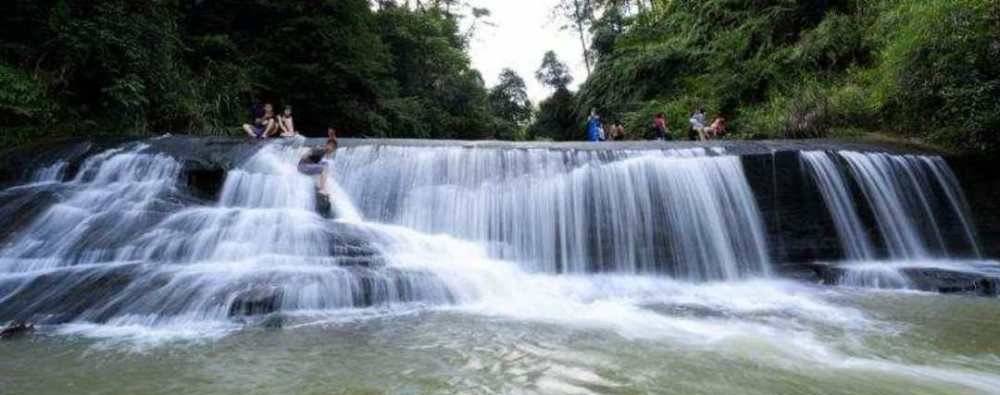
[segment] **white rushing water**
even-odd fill
[[[296,143],[266,145],[228,174],[217,201],[204,201],[187,194],[180,162],[140,144],[111,150],[89,157],[72,180],[45,174],[43,182],[60,184],[60,198],[0,247],[0,320],[27,319],[54,326],[57,333],[156,343],[166,339],[219,337],[279,313],[295,331],[369,316],[386,317],[415,310],[445,312],[509,321],[554,324],[564,328],[607,331],[629,342],[665,341],[683,352],[706,352],[777,369],[885,373],[897,378],[951,383],[986,392],[1000,383],[996,375],[959,368],[883,358],[863,344],[863,338],[899,330],[867,316],[858,307],[836,303],[843,293],[772,278],[763,222],[739,158],[718,150],[611,152],[440,147],[360,146],[341,150],[331,167],[332,219],[322,216],[314,179],[301,175],[295,167],[305,148]],[[803,159],[813,165],[825,201],[830,206],[843,239],[856,257],[867,258],[872,247],[851,238],[862,232],[856,208],[844,194],[849,180],[827,154],[808,154]],[[881,288],[909,288],[906,278],[897,278],[901,265],[855,266],[847,271],[851,285]],[[946,169],[914,157],[926,171],[916,178],[940,177],[938,188],[949,188]],[[945,199],[960,208],[961,193],[953,189]],[[896,198],[918,184],[900,183]]]
[[[969,218],[967,204],[956,179],[941,157],[841,151],[835,154],[822,152],[802,152],[801,158],[815,181],[831,214],[848,260],[872,260],[878,258],[859,215],[859,210],[851,196],[850,180],[858,185],[876,222],[878,233],[887,251],[887,259],[926,259],[955,257],[954,247],[947,244],[943,235],[941,221],[955,221],[964,241],[963,249],[970,251],[973,259],[981,256],[975,234]],[[843,169],[836,164],[839,158],[845,165]]]
[[[951,215],[959,221],[968,245],[972,248],[976,257],[980,256],[974,233],[966,215],[967,209],[956,181],[940,157],[904,155],[892,155],[880,153],[862,153],[843,151],[838,154],[845,159],[853,176],[860,186],[874,212],[882,238],[889,252],[890,257],[896,259],[926,259],[932,257],[947,257],[951,255],[942,235],[937,212],[941,211]],[[947,199],[944,208],[934,204],[934,192],[937,188],[943,190]]]
[[[847,259],[856,261],[863,260],[870,260],[875,258],[875,252],[870,239],[860,219],[847,183],[829,153],[816,151],[802,152],[800,156],[816,183],[834,221],[840,241]]]
[[[333,225],[317,213],[314,181],[295,170],[301,147],[266,147],[237,170],[230,171],[217,204],[201,205],[180,193],[179,163],[168,157],[146,153],[145,145],[108,151],[87,160],[74,180],[67,183],[69,197],[46,210],[0,250],[0,289],[6,290],[0,303],[5,316],[48,320],[105,323],[120,327],[225,324],[235,314],[304,309],[318,310],[414,301],[449,304],[455,295],[429,273],[384,264],[385,244],[397,242],[391,233],[356,225]],[[338,211],[350,213],[350,207]]]
[[[368,218],[432,233],[445,233],[461,239],[486,243],[492,256],[518,262],[528,271],[555,273],[617,272],[630,273],[667,273],[676,278],[699,280],[739,278],[767,274],[769,267],[763,224],[738,157],[720,155],[701,149],[641,152],[609,152],[431,147],[419,149],[385,146],[363,146],[341,150],[336,161],[346,191],[361,205],[360,210]]]
[[[39,169],[33,173],[31,181],[36,183],[61,181],[64,176],[68,163],[61,160],[48,166]]]
[[[4,290],[0,315],[54,322],[98,323],[120,328],[208,326],[224,328],[241,316],[273,312],[319,311],[409,303],[437,305],[500,304],[527,293],[524,284],[538,283],[539,290],[549,288],[528,273],[664,273],[679,279],[714,280],[767,276],[769,269],[761,221],[738,158],[700,150],[614,154],[580,152],[441,149],[387,151],[361,148],[342,151],[330,172],[345,183],[330,182],[337,222],[318,215],[314,180],[298,173],[296,165],[305,148],[296,144],[266,146],[228,175],[217,202],[201,202],[185,195],[180,163],[141,144],[109,150],[86,159],[74,179],[63,183],[67,197],[47,209],[0,249],[0,290]],[[615,288],[613,294],[640,295],[648,293],[641,287],[632,290],[628,280]],[[535,297],[563,298],[546,290]],[[381,155],[395,156],[393,168]],[[353,198],[368,209],[354,209]],[[364,215],[386,223],[364,222]]]
[[[267,145],[227,175],[217,202],[203,202],[186,195],[179,162],[139,144],[109,150],[88,158],[71,181],[59,182],[65,163],[40,172],[49,183],[61,183],[66,197],[44,211],[0,249],[0,316],[41,318],[53,322],[82,322],[153,326],[205,323],[224,326],[243,317],[275,312],[310,312],[403,304],[504,306],[527,311],[535,300],[590,300],[610,297],[649,298],[647,275],[687,281],[749,280],[769,277],[770,266],[762,221],[739,158],[718,150],[697,149],[641,152],[437,147],[360,146],[340,150],[330,169],[333,221],[320,216],[314,179],[300,174],[295,166],[306,148],[300,142]],[[943,166],[933,159],[843,152],[838,154],[858,168],[851,173],[866,190],[892,257],[927,256],[936,237],[917,226],[921,213],[932,226],[930,182],[933,178],[967,230],[969,225],[961,214],[963,199]],[[803,153],[803,161],[809,166],[831,211],[849,258],[869,261],[874,255],[849,194],[847,178],[828,153]],[[858,267],[845,279],[850,285],[905,288],[904,279]],[[594,273],[607,273],[617,277],[610,289]]]

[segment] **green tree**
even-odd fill
[[[498,84],[491,89],[489,95],[489,101],[490,111],[498,120],[495,132],[495,138],[506,140],[514,139],[518,132],[526,127],[532,116],[532,104],[528,97],[525,82],[517,73],[510,69],[505,69],[500,73]]]
[[[528,131],[530,137],[557,140],[573,140],[583,137],[576,109],[577,101],[575,95],[567,88],[573,79],[567,66],[561,62],[553,51],[547,51],[540,67],[536,72],[536,79],[544,85],[554,90],[552,95],[541,102],[534,122]]]
[[[568,67],[562,62],[558,58],[554,51],[549,50],[544,54],[542,63],[540,67],[536,72],[536,79],[544,85],[552,89],[567,88],[573,80]]]
[[[534,122],[528,130],[529,137],[536,139],[545,139],[561,141],[580,140],[584,138],[584,132],[581,128],[575,109],[576,103],[574,94],[565,88],[557,88],[551,96],[541,102]]]
[[[139,2],[120,0],[11,0],[0,18],[0,92],[0,118],[5,132],[15,129],[37,133],[144,133],[165,131],[199,133],[240,133],[238,125],[248,119],[251,105],[261,102],[296,105],[297,126],[307,132],[319,133],[332,123],[350,135],[438,138],[481,138],[493,136],[486,88],[480,75],[472,68],[466,49],[467,36],[459,30],[458,1],[431,1],[404,8],[391,1],[380,1],[376,10],[365,0],[320,0],[304,2],[220,0],[204,1],[170,0]],[[489,15],[483,9],[472,9],[479,19]]]

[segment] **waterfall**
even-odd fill
[[[410,253],[400,265],[401,245],[430,254],[446,249],[460,249],[461,243],[427,239],[377,225],[348,224],[324,219],[317,212],[313,180],[295,171],[302,147],[267,146],[227,176],[218,202],[201,202],[186,194],[179,176],[181,164],[167,156],[149,153],[143,144],[106,151],[85,160],[76,179],[65,183],[67,198],[49,207],[0,249],[0,320],[26,318],[55,323],[76,321],[126,325],[183,325],[211,322],[228,322],[229,318],[280,311],[306,311],[416,302],[435,304],[450,303],[475,296],[475,292],[446,284],[420,263],[431,259]]]
[[[851,261],[870,260],[875,258],[875,253],[870,240],[860,220],[848,185],[837,166],[828,153],[816,151],[810,151],[799,154],[803,162],[815,181],[824,201],[830,212],[846,257]]]
[[[360,146],[344,150],[337,156],[337,173],[366,218],[400,225],[430,233],[442,233],[488,245],[491,255],[520,263],[528,271],[552,273],[618,272],[633,273],[665,273],[675,277],[697,280],[728,279],[767,274],[769,268],[763,225],[739,158],[701,149],[637,152],[629,151],[607,151],[441,147]]]
[[[62,180],[68,163],[61,160],[53,164],[39,169],[33,173],[31,181],[36,183],[45,182],[54,182]]]
[[[863,153],[843,151],[838,154],[845,159],[852,174],[873,210],[884,242],[892,259],[918,259],[934,257],[947,257],[951,255],[942,235],[936,209],[959,220],[966,240],[975,255],[979,256],[978,246],[964,207],[964,200],[955,180],[949,173],[943,170],[946,166],[940,157],[905,155],[892,155],[881,153]],[[942,190],[947,198],[943,206],[934,202],[936,188]]]
[[[745,173],[743,159],[722,149],[606,150],[439,145],[435,146],[359,145],[341,148],[328,166],[330,198],[316,194],[316,179],[299,173],[296,165],[308,148],[298,141],[239,147],[239,159],[216,179],[220,188],[212,193],[195,192],[186,153],[170,154],[171,141],[146,141],[97,152],[78,162],[60,162],[29,175],[28,183],[0,191],[0,214],[17,214],[11,230],[0,229],[0,322],[20,318],[51,324],[88,322],[114,326],[150,326],[235,325],[274,313],[292,315],[375,307],[499,304],[518,299],[516,309],[528,308],[534,296],[561,299],[553,284],[570,289],[603,289],[601,278],[614,277],[614,288],[651,281],[716,282],[768,277],[772,271],[764,222],[751,186],[759,173]],[[948,167],[939,158],[877,154],[806,152],[801,156],[832,215],[847,255],[853,260],[875,259],[878,240],[869,240],[862,210],[870,210],[891,258],[927,257],[948,252],[940,227],[953,226],[975,247],[975,234],[967,221],[964,197]],[[850,271],[851,284],[905,287],[900,279],[867,269]],[[865,206],[851,200],[853,187],[866,198]]]
[[[835,154],[823,152],[801,152],[801,159],[815,181],[834,222],[846,256],[852,260],[871,260],[876,258],[871,241],[860,219],[859,210],[851,197],[848,178],[858,185],[875,220],[879,234],[890,259],[921,259],[954,257],[956,250],[946,242],[942,233],[943,221],[957,222],[966,248],[977,258],[981,256],[976,236],[968,216],[967,203],[954,175],[942,158],[935,156],[897,155],[840,151]],[[843,168],[835,162],[839,158],[844,164]]]

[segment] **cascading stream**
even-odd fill
[[[181,164],[166,156],[147,153],[144,145],[107,151],[87,159],[75,179],[64,184],[69,197],[51,206],[0,251],[0,315],[3,319],[30,318],[44,322],[86,321],[123,325],[168,325],[224,322],[234,316],[282,311],[338,309],[405,302],[450,303],[471,292],[453,290],[414,261],[406,268],[398,268],[392,263],[401,235],[381,228],[332,222],[317,215],[314,181],[294,169],[302,150],[298,147],[267,146],[238,169],[230,171],[217,204],[205,204],[185,195],[179,179]],[[427,250],[427,242],[411,236],[406,242]]]
[[[858,185],[875,218],[880,236],[890,259],[924,259],[953,257],[954,246],[949,246],[942,235],[943,221],[956,221],[966,244],[960,247],[969,251],[976,258],[981,256],[975,234],[968,217],[967,204],[954,176],[940,157],[842,151],[835,155],[845,163],[846,170],[841,170],[830,154],[822,152],[802,152],[802,158],[818,186],[834,221],[839,236],[849,259],[870,260],[876,258],[867,233],[861,223],[858,209],[851,198],[848,177]]]
[[[830,154],[818,151],[800,153],[803,162],[815,181],[825,203],[832,216],[845,255],[848,259],[857,261],[874,259],[876,254],[869,237],[860,219],[847,183]]]
[[[837,281],[842,285],[870,288],[913,288],[912,282],[902,270],[924,267],[932,269],[941,265],[939,261],[957,258],[956,245],[946,243],[942,231],[944,223],[955,223],[964,245],[957,246],[958,251],[967,251],[975,258],[981,257],[977,239],[969,220],[967,203],[954,175],[942,158],[933,156],[897,155],[843,151],[836,153],[814,151],[800,153],[802,162],[816,184],[831,215],[847,260],[857,262],[839,266],[844,272]],[[851,197],[851,180],[859,188],[875,221],[874,225],[887,252],[881,258],[889,262],[872,262],[879,258],[862,221],[859,209]],[[965,272],[976,271],[974,265],[950,265]]]
[[[199,387],[208,392],[330,392],[329,382],[344,391],[491,392],[658,392],[668,382],[676,392],[791,392],[820,384],[852,393],[994,393],[1000,382],[989,323],[979,318],[997,315],[995,304],[972,298],[933,298],[923,294],[827,288],[772,276],[767,238],[814,237],[814,228],[798,233],[802,220],[781,216],[809,212],[825,201],[850,262],[823,266],[850,287],[919,290],[934,273],[977,281],[1000,278],[996,262],[898,260],[882,249],[886,232],[901,232],[899,256],[958,254],[955,237],[938,244],[933,230],[975,243],[961,192],[945,163],[934,157],[871,157],[867,154],[805,152],[801,163],[817,183],[819,194],[799,195],[778,177],[800,170],[784,151],[770,150],[766,158],[733,156],[721,149],[652,150],[574,149],[572,145],[535,149],[490,144],[474,147],[348,141],[330,165],[331,211],[315,190],[315,181],[296,170],[305,148],[301,140],[257,145],[229,141],[191,154],[188,140],[167,138],[124,146],[33,171],[24,184],[0,191],[0,325],[21,319],[37,323],[39,337],[0,343],[6,358],[0,360],[0,387],[30,394],[68,388],[171,393],[178,382],[223,383]],[[760,188],[769,220],[784,221],[767,232],[751,187]],[[733,372],[724,385],[704,386],[721,367]],[[816,199],[782,212],[789,196]],[[909,223],[879,221],[882,215],[907,216]],[[100,369],[80,366],[80,360],[101,361]]]
[[[567,295],[645,294],[650,284],[666,277],[693,282],[749,280],[771,273],[764,225],[740,158],[720,150],[609,151],[364,145],[341,149],[329,170],[339,182],[330,182],[336,221],[322,217],[314,180],[297,172],[296,164],[306,148],[298,142],[265,145],[227,174],[215,202],[192,196],[183,177],[184,164],[143,144],[132,144],[91,155],[66,182],[69,164],[61,162],[35,172],[31,183],[2,192],[0,212],[17,212],[25,201],[51,202],[0,246],[0,320],[30,319],[48,323],[86,322],[126,326],[187,326],[206,323],[224,325],[275,312],[294,314],[402,304],[501,306],[516,300],[512,309],[523,310],[542,298],[553,303]],[[899,159],[848,153],[803,153],[830,210],[849,256],[866,261],[874,255],[855,205],[847,193],[852,180],[861,185],[877,216],[907,216],[913,223],[879,222],[881,232],[896,255],[923,256],[940,247],[918,224],[938,225],[936,216],[919,223],[920,215],[943,203],[959,214],[965,202],[946,166],[932,158],[910,157]],[[880,274],[856,276],[859,282],[890,286],[901,282]],[[598,274],[622,277],[608,290]],[[964,217],[956,214],[971,241],[975,236]],[[856,164],[858,169],[839,168],[837,160]]]
[[[366,217],[427,232],[440,233],[487,244],[493,256],[518,262],[528,271],[552,273],[620,272],[629,273],[666,273],[674,277],[696,280],[734,279],[756,275],[766,275],[769,270],[766,243],[761,218],[738,157],[715,155],[703,149],[638,152],[621,151],[611,152],[485,149],[452,147],[405,148],[363,146],[344,150],[337,157],[337,168],[346,189]]]

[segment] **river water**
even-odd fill
[[[291,317],[285,329],[170,328],[166,329],[67,327],[29,341],[0,342],[0,386],[4,393],[93,393],[116,394],[235,393],[264,394],[311,393],[616,393],[713,394],[721,393],[876,394],[995,394],[1000,388],[1000,344],[996,322],[1000,309],[995,300],[894,291],[819,288],[775,281],[696,285],[631,278],[534,278],[540,282],[576,291],[576,300],[537,300],[536,304],[497,309],[489,306],[430,308],[416,306]],[[624,285],[638,282],[657,295],[611,295]]]
[[[946,168],[935,158],[838,153],[848,164],[840,172],[829,162],[834,155],[806,154],[825,191],[821,197],[840,219],[835,224],[851,262],[844,286],[823,286],[782,279],[773,272],[761,216],[739,160],[721,150],[693,149],[646,152],[567,152],[552,150],[471,150],[459,148],[356,147],[341,152],[332,163],[334,220],[319,215],[312,181],[294,169],[304,147],[269,145],[229,172],[218,198],[209,202],[189,196],[181,179],[182,164],[139,143],[92,155],[72,177],[60,162],[39,170],[27,184],[1,192],[0,211],[44,198],[53,200],[0,247],[0,322],[28,318],[40,326],[33,337],[0,342],[0,394],[428,393],[903,394],[1000,393],[1000,304],[995,299],[913,292],[898,269],[912,266],[997,271],[995,262],[980,259],[961,193],[953,188]],[[853,174],[874,206],[888,256],[881,257],[870,247],[881,240],[861,233],[856,206],[838,191]],[[938,223],[955,222],[972,256],[961,260],[941,238]],[[894,181],[886,190],[877,179]]]

